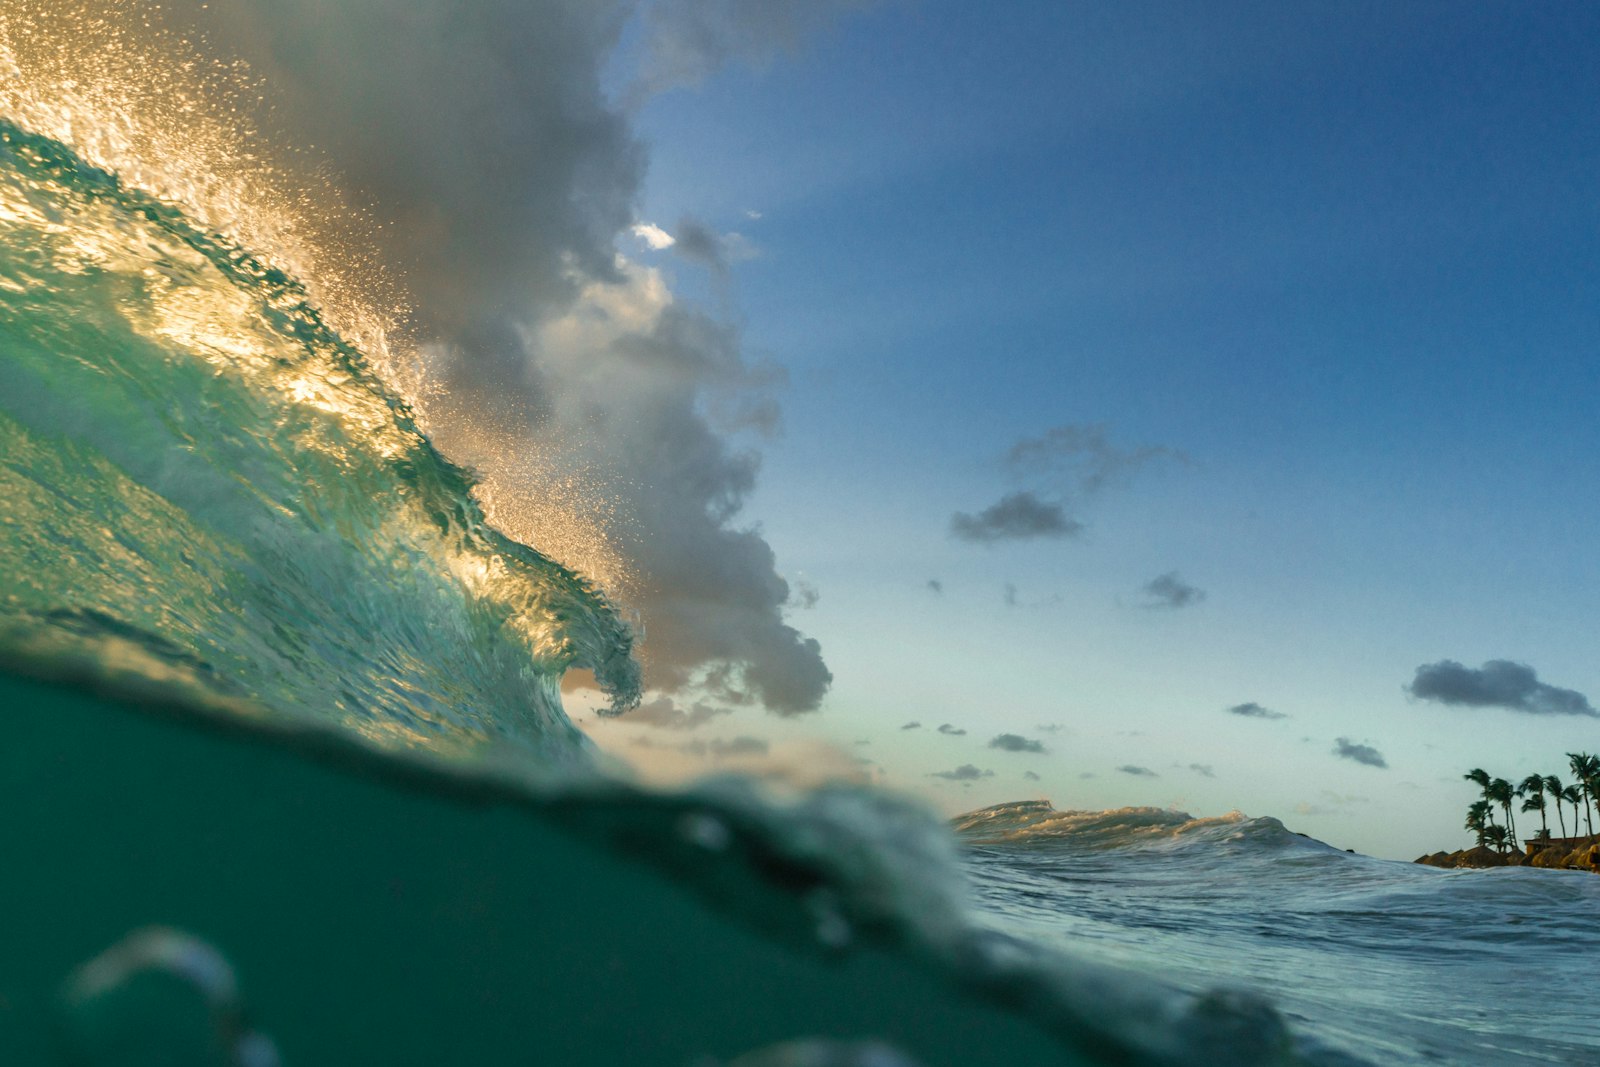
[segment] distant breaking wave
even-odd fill
[[[1217,817],[1198,818],[1180,811],[1147,807],[1130,807],[1099,811],[1059,811],[1043,800],[1014,802],[991,806],[958,816],[951,824],[960,837],[973,844],[1049,845],[1086,850],[1173,849],[1207,848],[1233,852],[1257,852],[1304,846],[1334,852],[1329,846],[1288,830],[1279,820],[1269,817],[1252,818],[1236,811]]]

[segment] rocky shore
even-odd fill
[[[1438,852],[1420,857],[1413,862],[1440,868],[1483,868],[1513,866],[1530,866],[1539,868],[1584,870],[1600,873],[1600,835],[1588,837],[1526,841],[1526,853],[1510,851],[1502,853],[1482,845],[1454,852]]]

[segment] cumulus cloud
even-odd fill
[[[955,781],[970,781],[985,777],[993,777],[993,770],[982,770],[971,764],[964,764],[952,770],[932,773],[928,776]]]
[[[1146,583],[1141,589],[1147,598],[1144,607],[1162,609],[1178,609],[1203,601],[1206,595],[1204,591],[1184,581],[1176,571],[1165,573]]]
[[[625,108],[602,87],[629,17],[645,19],[640,84],[656,89],[696,80],[730,59],[757,62],[789,48],[852,2],[737,4],[730,0],[484,0],[410,0],[398,16],[392,5],[293,0],[228,3],[168,0],[148,20],[210,44],[220,61],[245,60],[260,94],[262,173],[328,174],[351,210],[307,204],[296,238],[328,244],[328,261],[356,246],[383,264],[403,293],[385,304],[407,309],[389,336],[397,367],[419,366],[415,392],[429,432],[448,456],[479,473],[486,509],[508,533],[601,580],[641,620],[647,685],[670,694],[761,705],[784,715],[816,709],[832,681],[819,645],[783,621],[794,591],[778,574],[770,545],[741,515],[760,463],[751,440],[776,426],[778,372],[745,359],[737,326],[680,304],[658,275],[618,256],[619,240],[666,246],[724,266],[749,248],[690,219],[675,236],[634,216],[647,159]],[[319,289],[336,323],[362,321],[360,299]],[[338,243],[353,217],[371,221],[365,241]],[[44,11],[60,0],[17,0]]]
[[[988,748],[1011,752],[1043,754],[1047,751],[1045,747],[1041,742],[1024,738],[1020,735],[1009,733],[1004,733],[991,739],[988,744]]]
[[[696,702],[686,709],[683,705],[667,696],[658,696],[640,704],[627,715],[626,721],[630,723],[676,730],[694,730],[721,715],[732,714],[730,709],[715,707],[703,702]]]
[[[1255,702],[1246,702],[1226,708],[1227,712],[1236,716],[1266,720],[1278,720],[1288,718],[1286,714],[1269,709]]]
[[[1358,763],[1386,770],[1388,765],[1381,753],[1372,746],[1355,743],[1344,737],[1337,738],[1333,754],[1341,758],[1348,759]]]
[[[972,543],[991,544],[1002,541],[1046,539],[1056,539],[1075,536],[1084,529],[1079,522],[1067,516],[1061,504],[1046,502],[1030,491],[1020,491],[1005,495],[999,501],[976,514],[958,512],[950,519],[950,533],[954,538]]]
[[[1534,669],[1528,665],[1506,660],[1492,660],[1475,669],[1451,660],[1442,660],[1436,663],[1419,666],[1407,690],[1415,697],[1454,706],[1493,707],[1535,715],[1555,715],[1600,716],[1583,693],[1539,682]]]
[[[1119,772],[1133,776],[1140,777],[1159,777],[1154,771],[1146,767],[1135,765],[1123,765],[1116,768]]]
[[[939,726],[937,732],[944,735],[951,736],[963,736],[969,732],[965,729],[957,728],[947,722]]]

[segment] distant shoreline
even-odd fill
[[[1483,845],[1452,852],[1441,851],[1419,857],[1414,863],[1441,868],[1480,868],[1528,866],[1544,869],[1569,869],[1600,873],[1600,834],[1579,837],[1536,839],[1524,841],[1524,853],[1511,850],[1500,852]]]

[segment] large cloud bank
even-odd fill
[[[619,256],[619,237],[632,230],[647,153],[630,128],[626,105],[606,90],[606,67],[631,18],[647,33],[635,85],[649,92],[703,77],[728,58],[762,58],[792,45],[829,12],[854,5],[738,4],[607,0],[411,0],[403,6],[372,0],[191,0],[165,4],[158,17],[172,33],[197,35],[219,60],[243,59],[261,95],[262,152],[319,161],[349,201],[366,212],[372,241],[408,296],[407,322],[424,354],[428,428],[446,453],[480,471],[494,520],[564,560],[586,567],[584,552],[562,553],[552,501],[591,506],[586,518],[626,564],[620,596],[642,621],[646,683],[664,691],[698,689],[729,703],[758,703],[783,715],[816,709],[832,679],[818,646],[784,621],[792,593],[762,535],[739,520],[760,464],[753,448],[777,421],[769,387],[781,376],[744,360],[735,327],[675,301],[660,274]],[[586,494],[562,479],[574,471],[601,489]],[[48,0],[18,0],[45,10]]]

